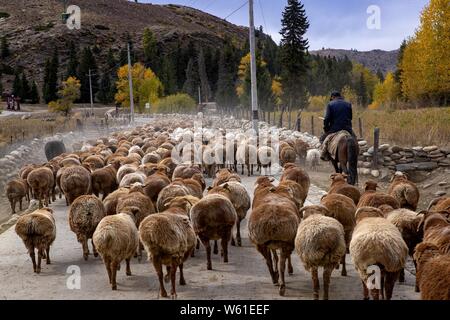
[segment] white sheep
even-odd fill
[[[311,149],[307,151],[306,160],[306,162],[309,168],[315,171],[317,171],[317,167],[319,166],[320,155],[320,151],[317,149]]]

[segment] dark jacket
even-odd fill
[[[324,132],[328,134],[331,133],[337,132],[342,130],[346,130],[353,134],[352,125],[352,105],[341,98],[339,98],[330,102],[327,106],[324,122]]]

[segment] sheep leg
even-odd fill
[[[288,254],[286,251],[286,249],[282,248],[281,251],[279,262],[279,267],[281,283],[280,285],[279,292],[280,296],[284,296],[285,294],[285,273],[286,261]]]
[[[223,261],[224,263],[228,263],[228,242],[230,241],[231,235],[231,230],[230,230],[222,237],[221,242],[221,244],[223,256]]]
[[[347,276],[346,263],[345,261],[346,255],[344,254],[341,259],[342,267],[341,276]]]
[[[42,252],[39,248],[38,253],[38,260],[37,264],[36,273],[40,273],[41,269],[41,267],[42,255],[43,257]]]
[[[94,257],[98,257],[98,253],[94,243],[92,239],[91,238],[91,242],[93,249],[93,253]]]
[[[33,267],[33,271],[36,273],[37,273],[37,269],[35,255],[34,247],[33,247],[29,249],[29,254],[32,260]]]
[[[369,300],[369,291],[365,282],[366,281],[361,280],[363,287],[363,299],[365,300]]]
[[[56,201],[56,184],[52,189],[52,201]]]
[[[274,285],[278,284],[278,275],[275,279],[275,273],[273,269],[272,259],[270,251],[265,245],[257,245],[257,250],[262,254],[266,261],[273,283]]]
[[[12,212],[12,214],[15,214],[15,205],[14,200],[10,200],[10,204]]]
[[[330,280],[333,269],[333,267],[328,267],[330,266],[326,267],[325,266],[323,273],[323,285],[324,289],[323,300],[328,300],[329,294],[329,288]]]
[[[127,276],[131,276],[132,275],[130,265],[130,258],[126,259],[126,274]]]
[[[288,274],[291,275],[293,274],[293,268],[291,260],[291,255],[288,255]]]
[[[138,262],[141,262],[142,258],[143,245],[141,241],[139,240],[138,248],[138,252],[137,254],[138,258]]]
[[[404,269],[403,267],[400,271],[399,276],[399,281],[400,283],[404,283],[405,281],[405,274]]]
[[[244,164],[242,164],[241,167],[241,174],[244,175]]]
[[[22,198],[20,198],[19,203],[19,207],[20,211],[24,210],[22,208]]]
[[[89,250],[88,245],[88,241],[86,237],[84,236],[82,236],[81,241],[83,252],[83,257],[86,262],[88,260]]]
[[[200,248],[200,241],[197,237],[196,249],[199,250]]]
[[[111,269],[111,280],[112,290],[117,290],[116,275],[117,275],[118,263],[115,261],[111,261],[111,265],[110,263]]]
[[[207,270],[212,270],[211,255],[211,247],[209,239],[201,238],[201,240],[206,250],[207,258]]]
[[[49,251],[50,253],[50,246],[47,246],[46,251],[46,262],[47,264],[51,264],[50,256]]]
[[[276,250],[271,250],[271,253],[273,261],[275,275],[276,275],[277,283],[278,285],[278,275],[279,271],[278,266],[278,255]]]
[[[240,226],[241,220],[242,219],[238,218],[236,224],[236,237],[237,245],[241,247],[242,245],[240,230]]]
[[[109,282],[111,285],[112,281],[111,264],[111,260],[110,259],[105,257],[104,259],[104,263],[108,274]]]
[[[176,271],[178,266],[177,265],[175,262],[172,262],[172,265],[170,269],[171,273],[170,271],[171,284],[172,286],[171,293],[171,297],[172,299],[176,299],[177,296],[176,291]]]
[[[318,273],[318,268],[312,268],[311,272],[313,285],[313,296],[314,300],[319,300],[319,295],[320,287]]]
[[[413,258],[413,262],[415,267],[416,272],[415,287],[415,292],[420,292],[420,289],[418,284],[417,275],[417,265],[415,260]]]
[[[218,245],[217,240],[214,240],[214,247],[213,252],[214,254],[218,254]]]
[[[168,266],[166,266],[166,275],[164,277],[164,281],[167,283],[169,283],[170,280],[171,268],[168,264]]]
[[[167,293],[164,287],[163,275],[162,264],[159,258],[155,258],[154,260],[153,258],[153,263],[156,273],[157,273],[160,286],[160,293],[162,297],[167,297]]]
[[[182,285],[186,285],[186,282],[184,277],[183,268],[183,264],[182,262],[179,266],[180,274],[179,284]]]
[[[380,287],[381,299],[384,300],[385,298],[385,281],[386,275],[384,271],[382,271],[381,274],[381,282],[380,280],[381,289]]]
[[[386,272],[385,281],[385,299],[387,300],[391,300],[394,287],[396,281],[398,277],[398,272]]]

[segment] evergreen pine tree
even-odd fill
[[[284,101],[286,101],[290,111],[295,104],[301,108],[306,106],[307,102],[307,96],[305,84],[306,75],[309,68],[307,59],[308,41],[305,37],[309,24],[303,5],[297,0],[288,0],[288,3],[283,13],[282,22],[282,28],[280,32],[282,37],[280,45],[281,47],[281,52],[282,84],[285,97]]]
[[[30,99],[30,88],[29,83],[26,77],[25,73],[22,73],[21,83],[22,89],[21,97],[23,102],[24,101]]]
[[[69,77],[74,77],[78,78],[77,70],[79,63],[77,55],[77,50],[73,41],[71,41],[69,45],[69,61],[67,67],[66,79]]]
[[[198,68],[198,72],[200,83],[201,90],[202,102],[208,102],[210,98],[210,88],[207,74],[206,69],[206,65],[205,60],[204,53],[202,48],[200,48],[198,52],[198,57],[197,62]]]
[[[117,63],[113,50],[110,48],[108,51],[106,61],[108,69],[113,69],[118,67]],[[115,73],[114,69],[113,71],[110,71],[114,73]]]
[[[193,58],[191,58],[188,63],[186,70],[186,80],[183,86],[183,92],[184,92],[188,94],[197,101],[198,97],[198,91],[199,81],[198,72],[198,68]]]
[[[384,82],[385,78],[384,75],[380,69],[378,69],[376,73],[377,76],[380,81],[380,82]]]
[[[108,104],[112,102],[113,102],[114,98],[112,87],[113,84],[112,84],[110,76],[108,73],[104,73],[100,81],[100,85],[97,97],[100,102],[104,104]]]
[[[143,35],[143,44],[144,58],[145,66],[150,68],[151,70],[157,74],[160,72],[161,62],[158,53],[158,44],[156,39],[154,35],[150,29],[146,28]]]
[[[30,90],[29,99],[30,99],[30,103],[35,104],[39,103],[40,99],[38,91],[36,82],[34,81],[33,80],[32,85]]]
[[[232,46],[227,42],[222,50],[220,57],[219,63],[218,80],[217,84],[216,101],[219,107],[227,111],[231,111],[238,103],[238,99],[235,88],[237,73],[238,65],[237,58],[237,54]]]
[[[178,88],[176,76],[176,71],[175,67],[176,63],[171,56],[165,55],[162,61],[160,75],[160,79],[164,87],[164,90],[166,95],[170,95],[176,93],[178,90]]]
[[[23,90],[21,76],[19,72],[17,71],[16,71],[14,80],[13,85],[13,94],[17,97],[23,98]]]
[[[90,48],[86,47],[82,52],[81,59],[78,71],[79,76],[81,85],[80,90],[80,102],[85,103],[90,102],[90,93],[89,74],[89,70],[91,70],[91,74],[92,88],[93,98],[94,98],[98,89],[98,84],[97,67],[95,58]]]
[[[367,86],[366,82],[364,78],[364,74],[362,73],[361,72],[358,84],[357,92],[359,103],[362,107],[366,107],[368,103]]]
[[[57,85],[58,79],[57,77],[59,65],[59,61],[57,48],[55,48],[53,56],[51,60],[47,60],[45,68],[44,82],[43,95],[45,103],[49,103],[51,101],[55,101],[57,98]]]
[[[1,45],[0,54],[1,58],[5,58],[9,56],[10,54],[10,52],[8,42],[6,36],[3,36],[1,40]]]

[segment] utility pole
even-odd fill
[[[198,86],[198,91],[199,105],[203,104],[202,103],[201,92],[201,88],[202,87]]]
[[[256,132],[257,136],[259,134],[258,125],[259,120],[258,109],[257,84],[256,67],[257,69],[256,62],[256,45],[255,34],[254,19],[253,4],[253,0],[249,0],[249,24],[250,24],[249,28],[250,32],[249,31],[250,52],[251,60],[250,58],[251,78],[251,90],[252,112],[252,127]]]
[[[91,117],[94,114],[93,109],[93,98],[92,85],[91,76],[92,78],[91,69],[89,69],[89,75],[88,73],[89,78],[90,94],[91,111]]]
[[[131,119],[131,123],[134,124],[134,104],[133,93],[132,74],[131,58],[130,53],[130,44],[129,41],[127,45],[128,53],[128,72],[130,96],[130,109]]]

